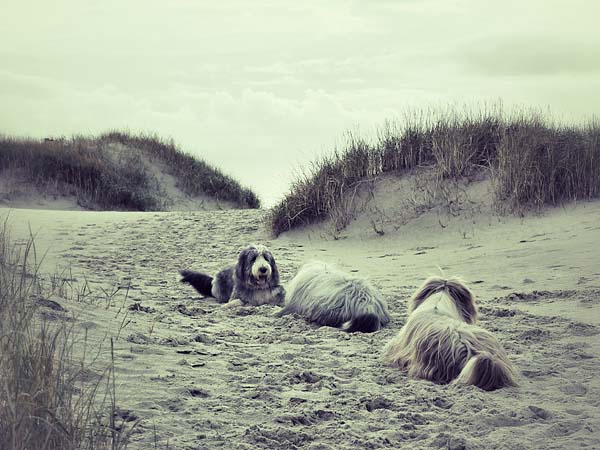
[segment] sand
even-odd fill
[[[212,449],[352,449],[357,448],[456,449],[600,449],[600,378],[597,371],[600,354],[600,202],[549,210],[542,215],[523,218],[482,216],[442,227],[436,214],[424,214],[397,230],[378,236],[359,220],[334,240],[320,226],[271,239],[262,225],[265,211],[244,210],[155,213],[107,213],[11,210],[14,238],[23,239],[28,221],[37,235],[38,253],[46,253],[43,269],[47,273],[68,268],[75,283],[86,282],[95,293],[105,288],[113,302],[90,303],[85,295],[81,302],[54,297],[88,331],[89,347],[99,350],[99,364],[109,363],[108,337],[114,337],[118,404],[125,419],[140,419],[129,448]],[[296,317],[275,318],[278,307],[225,309],[212,300],[199,298],[190,287],[177,283],[176,273],[181,267],[213,272],[234,261],[239,249],[252,241],[268,244],[276,257],[284,284],[304,261],[317,257],[368,277],[388,300],[392,317],[390,326],[375,334],[347,334],[331,327],[315,328]],[[481,324],[496,334],[521,374],[519,387],[487,392],[471,387],[442,386],[410,378],[381,364],[381,348],[405,323],[407,299],[426,276],[440,273],[463,276],[476,294],[481,312]],[[123,288],[129,283],[131,287],[125,302]]]

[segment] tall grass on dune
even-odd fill
[[[292,224],[303,223],[309,223],[315,220],[321,220],[326,218],[330,212],[336,208],[342,195],[352,186],[366,178],[375,175],[377,163],[372,159],[377,156],[365,141],[350,136],[353,145],[343,154],[337,153],[323,158],[315,163],[312,170],[299,176],[293,183],[290,189],[293,195],[288,195],[284,201],[275,207],[271,214],[271,222],[273,229],[280,230],[293,228]]]
[[[62,195],[74,195],[80,205],[90,209],[154,211],[168,209],[166,197],[158,181],[148,168],[146,162],[148,158],[155,158],[163,162],[168,172],[175,177],[182,191],[192,196],[205,195],[219,201],[227,201],[242,208],[258,208],[261,204],[256,194],[216,168],[183,152],[171,142],[166,142],[155,136],[135,135],[124,132],[110,132],[97,137],[76,136],[69,138],[35,140],[6,137],[0,137],[0,173],[24,180],[44,192],[57,192]]]
[[[497,202],[514,211],[558,204],[565,201],[594,198],[600,196],[600,126],[596,120],[582,125],[571,125],[554,122],[540,113],[532,111],[506,116],[499,107],[476,112],[449,112],[421,111],[407,114],[402,122],[386,123],[379,133],[375,144],[351,135],[344,150],[321,159],[293,182],[289,192],[270,212],[269,227],[276,236],[288,230],[320,221],[335,214],[336,210],[355,189],[357,185],[383,174],[396,174],[400,176],[408,170],[419,168],[429,168],[437,179],[464,180],[483,173],[492,177]]]
[[[538,119],[534,120],[530,117],[514,120],[504,128],[501,143],[498,148],[498,163],[494,168],[496,172],[496,194],[499,199],[509,201],[513,206],[538,207],[545,205],[554,205],[567,201],[597,198],[600,194],[600,127],[598,122],[593,121],[581,126],[565,125],[549,125]]]
[[[6,223],[0,227],[0,449],[5,450],[28,450],[125,449],[132,428],[115,426],[114,417],[116,413],[114,383],[114,366],[105,368],[92,382],[84,382],[90,373],[84,357],[75,357],[74,347],[76,343],[73,320],[58,319],[51,320],[40,314],[38,301],[44,294],[44,288],[38,276],[33,240],[17,243],[10,240]]]
[[[188,194],[193,196],[203,194],[222,200],[233,202],[247,208],[260,208],[260,200],[254,192],[247,188],[241,186],[238,182],[215,167],[202,160],[195,158],[179,149],[172,140],[166,141],[154,135],[146,135],[142,134],[136,135],[121,131],[112,131],[99,136],[100,141],[117,142],[128,147],[141,149],[151,156],[163,162],[171,169],[172,173],[177,179],[181,189]]]

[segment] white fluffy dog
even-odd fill
[[[320,261],[314,261],[304,264],[286,287],[286,303],[279,316],[294,313],[301,315],[307,320],[322,325],[337,327],[349,332],[371,332],[376,331],[387,324],[390,320],[385,299],[381,295],[368,281],[362,278],[342,271],[330,265]]]
[[[431,277],[418,289],[409,302],[409,316],[407,322],[397,335],[384,347],[384,360],[388,364],[408,371],[409,376],[420,378],[443,384],[451,382],[473,385],[485,390],[493,390],[507,386],[515,386],[517,375],[504,350],[496,338],[488,331],[476,325],[477,311],[473,295],[460,279],[455,278],[445,279],[437,277]]]

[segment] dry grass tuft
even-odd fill
[[[133,427],[123,427],[115,424],[116,404],[114,384],[114,363],[99,372],[89,366],[83,349],[83,356],[76,356],[75,345],[86,346],[87,338],[80,342],[74,331],[74,320],[49,319],[39,314],[38,299],[45,294],[45,288],[38,275],[33,238],[23,243],[11,242],[6,223],[0,228],[0,448],[4,450],[25,450],[120,449],[125,448]],[[97,373],[89,382],[89,373]]]
[[[501,142],[498,148],[498,164],[494,166],[498,198],[509,202],[514,207],[533,207],[538,208],[544,205],[555,205],[567,201],[597,198],[600,193],[600,125],[594,121],[582,126],[564,125],[549,125],[539,118],[523,117],[513,121],[504,128]]]

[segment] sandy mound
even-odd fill
[[[400,236],[408,230],[426,226],[430,232],[438,232],[447,228],[470,234],[469,230],[475,226],[482,226],[504,220],[506,205],[495,201],[491,180],[481,174],[470,180],[439,179],[434,171],[427,169],[410,170],[402,175],[383,175],[362,182],[346,190],[342,198],[330,212],[328,220],[301,229],[285,232],[290,235],[304,234],[322,239],[367,239],[385,235]]]
[[[108,361],[107,336],[116,336],[117,404],[142,421],[129,448],[168,448],[309,449],[399,448],[506,449],[600,448],[600,380],[596,374],[600,352],[600,257],[596,248],[600,237],[600,202],[552,210],[540,217],[492,219],[484,215],[466,228],[464,221],[440,226],[437,213],[423,214],[395,232],[373,233],[370,224],[356,225],[336,240],[321,229],[291,233],[271,241],[262,226],[264,212],[248,210],[184,213],[99,213],[11,211],[16,237],[21,238],[28,218],[38,233],[39,249],[47,251],[50,265],[71,266],[79,282],[84,274],[92,290],[132,284],[125,304],[121,290],[108,305],[60,300],[84,324],[100,350],[101,360]],[[390,302],[391,326],[374,334],[347,334],[333,328],[314,328],[295,317],[274,318],[277,307],[224,309],[209,299],[200,300],[191,289],[175,281],[176,270],[185,267],[213,272],[234,260],[238,249],[250,242],[264,242],[272,248],[285,283],[303,261],[317,257],[368,276]],[[380,362],[381,347],[405,323],[407,298],[426,276],[442,269],[446,274],[463,276],[475,291],[481,310],[481,324],[497,335],[522,375],[520,387],[487,393],[471,387],[453,388],[411,379]]]

